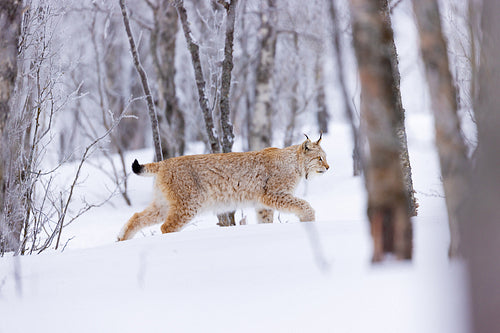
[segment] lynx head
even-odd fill
[[[326,160],[326,154],[323,150],[320,145],[322,138],[322,132],[319,139],[315,142],[313,142],[306,136],[306,140],[301,144],[300,149],[302,153],[304,160],[305,174],[305,178],[307,179],[312,176],[325,173],[329,168],[329,166]]]

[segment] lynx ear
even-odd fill
[[[301,147],[303,151],[309,151],[310,149],[310,147],[311,141],[309,139],[305,140],[302,144]]]
[[[316,143],[317,144],[319,144],[321,142],[322,138],[322,134],[323,134],[321,130],[320,132],[320,136]]]

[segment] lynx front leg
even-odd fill
[[[167,213],[167,207],[159,206],[155,203],[153,203],[143,211],[139,213],[135,213],[124,226],[120,232],[118,236],[118,241],[130,239],[141,229],[145,227],[160,223],[164,220]]]
[[[288,212],[293,213],[299,217],[300,221],[315,221],[315,213],[313,209],[308,202],[302,199],[297,198],[290,194],[284,193],[278,193],[276,194],[266,194],[262,199],[262,204],[280,211]]]

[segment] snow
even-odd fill
[[[0,259],[0,332],[222,332],[468,332],[465,268],[463,262],[447,260],[447,248],[449,240],[444,199],[438,194],[442,191],[431,137],[432,123],[427,113],[408,116],[408,133],[418,199],[420,203],[419,215],[414,221],[415,256],[412,262],[390,262],[379,265],[371,265],[371,240],[365,214],[365,196],[362,180],[351,175],[351,150],[349,125],[332,122],[329,135],[322,140],[331,168],[324,176],[316,177],[299,187],[297,194],[310,202],[316,210],[318,223],[300,223],[293,215],[279,214],[279,221],[269,225],[256,225],[253,210],[239,211],[238,216],[247,216],[248,225],[225,228],[217,227],[215,217],[210,214],[199,216],[182,232],[160,235],[158,225],[128,241],[115,243],[116,235],[132,213],[145,207],[151,197],[151,179],[133,176],[129,180],[133,207],[127,208],[120,197],[113,198],[110,203],[90,211],[63,232],[64,241],[71,239],[63,252],[51,251],[24,257],[5,257]],[[107,179],[89,170],[89,197],[98,196]],[[127,163],[137,157],[145,162],[152,157],[152,151],[141,151],[127,155]]]

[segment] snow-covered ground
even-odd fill
[[[237,212],[239,217],[246,216],[248,225],[225,228],[217,227],[215,216],[208,214],[200,216],[181,232],[164,235],[159,233],[159,226],[151,228],[127,242],[115,243],[116,235],[132,213],[145,207],[151,197],[151,179],[131,175],[130,188],[133,207],[127,207],[119,196],[113,198],[110,203],[90,211],[64,231],[63,237],[69,241],[65,250],[15,258],[8,256],[0,259],[0,333],[32,332],[375,332],[456,333],[468,331],[465,268],[461,262],[450,262],[447,257],[448,235],[446,214],[432,136],[432,123],[429,114],[409,115],[407,122],[415,185],[420,206],[419,216],[414,219],[415,253],[413,262],[392,262],[374,266],[370,263],[371,241],[365,214],[365,196],[362,180],[351,176],[351,150],[349,126],[333,123],[323,143],[331,169],[323,176],[314,178],[299,187],[298,195],[308,200],[316,210],[318,222],[300,224],[294,216],[280,214],[273,225],[257,225],[251,209]],[[96,171],[88,170],[87,199],[104,195],[106,179]],[[145,162],[151,159],[152,151],[143,151],[127,156],[127,163],[137,157]]]

